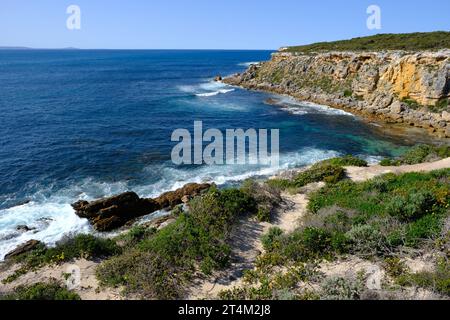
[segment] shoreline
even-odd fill
[[[450,97],[448,90],[450,66],[450,50],[445,49],[434,52],[426,51],[411,53],[402,51],[362,52],[327,52],[304,54],[279,51],[273,54],[271,60],[252,65],[242,73],[238,73],[221,79],[223,83],[240,87],[246,89],[286,95],[298,100],[324,105],[361,116],[371,121],[378,120],[388,124],[400,124],[424,129],[439,138],[450,138],[450,110],[448,106]]]
[[[232,255],[234,263],[229,268],[214,272],[211,276],[195,278],[188,288],[186,298],[193,299],[205,299],[218,298],[219,293],[224,290],[230,290],[243,284],[242,271],[253,268],[260,254],[264,251],[260,238],[272,227],[278,227],[287,232],[292,232],[299,223],[307,215],[308,195],[322,188],[326,184],[321,183],[311,183],[304,187],[299,194],[293,195],[283,191],[282,196],[284,205],[278,209],[272,222],[260,222],[249,217],[243,217],[233,230],[230,242],[232,249]],[[17,279],[9,283],[3,284],[0,293],[6,293],[21,285],[31,285],[37,283],[57,280],[64,282],[64,275],[66,270],[75,264],[81,268],[81,274],[80,285],[73,290],[84,299],[115,300],[128,299],[120,293],[121,288],[102,287],[96,276],[96,268],[104,260],[94,260],[78,259],[64,263],[44,266],[35,270],[31,270]],[[345,167],[348,179],[355,182],[363,182],[388,173],[392,173],[396,175],[413,172],[426,173],[437,170],[450,168],[450,157],[439,161],[394,167],[385,167],[375,164],[364,167]],[[353,256],[331,262],[324,262],[318,265],[327,275],[344,274],[344,266],[353,263],[358,266],[355,270],[362,271],[378,263],[374,262],[370,263]],[[11,264],[7,261],[0,261],[0,281],[4,280],[13,274],[20,267],[16,264]],[[169,216],[161,220],[162,224],[158,225],[159,231],[175,221],[173,217]],[[438,297],[431,292],[426,290],[419,293],[425,299]],[[280,172],[280,175],[299,172],[309,167]],[[411,265],[422,270],[416,265],[416,260],[408,260]],[[431,262],[428,261],[423,267],[430,268]],[[411,296],[417,298],[417,293],[410,292]],[[229,276],[234,274],[241,274],[233,278]],[[419,260],[424,258],[419,256]],[[279,177],[278,175],[271,178]]]
[[[375,114],[354,109],[347,105],[343,104],[333,104],[333,102],[329,100],[323,100],[307,98],[307,96],[301,96],[283,91],[269,86],[263,88],[259,87],[258,88],[248,87],[244,85],[239,85],[232,82],[227,82],[236,75],[232,75],[223,79],[222,82],[227,85],[249,91],[273,94],[277,95],[281,97],[286,97],[294,100],[299,103],[310,103],[315,105],[322,106],[346,112],[356,117],[360,120],[367,124],[387,131],[394,136],[404,137],[406,131],[416,131],[421,134],[425,134],[425,139],[418,141],[411,141],[412,143],[423,142],[427,143],[438,144],[438,141],[441,142],[450,144],[450,136],[439,135],[435,130],[417,126],[409,125],[403,122],[397,122],[393,120],[388,120],[384,117],[380,117]],[[276,108],[277,105],[268,103]]]

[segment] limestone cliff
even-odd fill
[[[450,112],[448,103],[450,96],[450,49],[436,51],[426,51],[411,53],[400,51],[368,52],[332,52],[312,54],[281,51],[273,54],[271,61],[253,65],[245,73],[235,75],[224,80],[228,84],[237,85],[250,89],[256,89],[291,95],[299,99],[324,104],[354,112],[384,119],[389,122],[400,122],[428,129],[433,132],[450,137]]]

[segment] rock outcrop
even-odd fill
[[[72,205],[77,215],[82,218],[87,218],[92,224],[97,231],[105,232],[113,230],[123,226],[132,220],[152,213],[159,210],[166,209],[171,209],[180,204],[187,198],[190,198],[199,194],[211,186],[208,184],[196,184],[188,184],[181,188],[175,191],[165,193],[154,199],[150,199],[140,198],[135,192],[128,192],[115,196],[90,202],[86,201],[78,201]]]
[[[246,72],[226,78],[223,82],[250,89],[261,90],[290,95],[298,99],[327,105],[354,113],[383,119],[388,122],[403,123],[428,129],[441,135],[450,137],[449,107],[450,91],[450,50],[411,53],[399,51],[373,52],[334,52],[310,54],[283,51],[273,54],[271,61],[250,66]]]
[[[5,255],[5,260],[9,260],[10,259],[18,256],[31,251],[35,249],[40,245],[42,244],[43,245],[40,241],[36,240],[29,240],[29,241],[19,246],[15,249]]]

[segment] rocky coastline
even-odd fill
[[[331,52],[310,54],[281,51],[274,53],[271,60],[250,66],[244,73],[233,75],[222,80],[226,84],[238,86],[252,90],[258,90],[287,95],[299,100],[326,105],[359,115],[369,119],[380,120],[387,123],[397,123],[422,128],[441,138],[450,137],[450,49],[435,51],[425,51],[412,53],[401,51],[363,52]]]

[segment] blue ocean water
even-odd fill
[[[90,232],[88,222],[75,216],[69,204],[80,199],[93,199],[132,190],[143,196],[154,196],[181,186],[188,182],[212,181],[219,184],[232,183],[254,175],[268,175],[274,173],[272,169],[255,166],[174,166],[169,159],[174,144],[170,135],[177,128],[193,129],[194,120],[202,120],[205,129],[250,128],[280,129],[281,167],[287,168],[305,165],[328,157],[350,153],[371,159],[391,154],[404,144],[401,139],[384,134],[375,128],[342,111],[297,102],[287,98],[258,92],[252,92],[219,84],[211,81],[217,74],[226,75],[242,71],[253,61],[269,60],[271,51],[163,51],[59,50],[0,50],[0,258],[17,244],[29,239],[38,239],[51,244],[70,232]],[[27,233],[21,233],[15,229],[20,224],[37,229]],[[278,108],[265,102],[269,97],[278,101]]]

